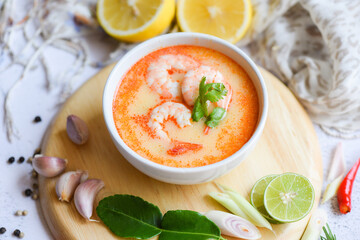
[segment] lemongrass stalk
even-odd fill
[[[326,224],[327,219],[327,215],[325,211],[321,209],[317,209],[312,215],[306,228],[301,240],[318,240],[320,236],[322,231],[322,227]]]
[[[271,225],[266,218],[264,218],[260,212],[254,207],[242,196],[234,190],[231,188],[227,186],[221,184],[215,183],[220,190],[222,191],[232,199],[237,205],[240,210],[245,213],[246,216],[244,218],[248,220],[258,227],[264,227],[269,229],[273,232]],[[237,201],[233,198],[235,198],[234,195],[235,197],[236,195],[240,201]],[[234,197],[233,195],[232,197],[229,193],[233,193]]]
[[[341,175],[345,174],[346,172],[346,164],[344,159],[342,143],[340,141],[336,147],[335,151],[330,168],[328,174],[327,180],[330,181],[332,181],[339,177]]]
[[[243,196],[238,193],[234,191],[225,191],[225,193],[229,195],[231,198],[245,214],[246,214],[253,224],[259,227],[263,227],[267,228],[272,231],[272,227],[270,223],[262,216],[260,212],[247,201]]]
[[[227,186],[217,183],[214,184],[223,192],[227,191],[231,191],[236,192],[236,191]]]
[[[337,178],[327,185],[327,186],[323,194],[322,201],[321,200],[322,205],[324,203],[336,195],[340,185],[344,177],[344,176],[342,173],[341,175],[337,177]]]
[[[211,192],[209,195],[211,197],[222,205],[231,212],[236,215],[240,217],[244,218],[249,221],[251,220],[247,217],[247,216],[239,207],[230,197],[230,196],[224,193]]]

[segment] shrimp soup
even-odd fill
[[[172,167],[185,168],[204,166],[223,160],[236,152],[250,139],[256,128],[259,114],[259,105],[256,90],[251,80],[241,66],[225,55],[217,51],[202,47],[186,45],[179,45],[160,49],[147,55],[134,64],[121,80],[116,90],[113,102],[113,117],[118,133],[125,143],[139,155],[156,163]]]

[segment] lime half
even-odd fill
[[[294,173],[285,173],[273,179],[268,185],[264,193],[264,205],[266,210],[271,217],[276,220],[280,222],[294,222],[299,220],[305,217],[309,213],[312,208],[314,201],[315,195],[313,186],[307,178],[301,175]]]
[[[256,182],[253,187],[250,194],[250,201],[253,206],[270,222],[273,223],[279,223],[279,222],[273,219],[267,212],[264,205],[264,193],[266,188],[271,181],[279,175],[275,174],[271,174],[263,177]]]

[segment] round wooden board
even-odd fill
[[[88,170],[90,178],[101,178],[105,183],[106,187],[99,193],[98,198],[112,194],[130,194],[139,196],[148,201],[157,205],[164,214],[167,210],[186,209],[202,212],[215,209],[226,211],[223,207],[206,195],[212,191],[219,191],[213,182],[198,185],[184,186],[169,184],[157,181],[143,174],[130,165],[117,150],[112,141],[106,128],[102,113],[102,91],[107,78],[113,66],[109,66],[103,70],[83,85],[65,104],[54,120],[48,131],[43,148],[43,154],[51,156],[58,156],[69,160],[66,171],[79,169]],[[294,172],[304,175],[310,179],[315,189],[316,195],[314,209],[318,206],[322,182],[322,166],[321,153],[317,137],[309,117],[293,95],[281,82],[267,71],[262,70],[269,94],[269,112],[267,122],[262,136],[255,149],[238,167],[216,181],[232,188],[247,197],[255,181],[267,174]],[[97,239],[119,239],[109,231],[105,224],[85,221],[77,212],[73,202],[69,203],[60,202],[56,197],[55,188],[56,178],[47,179],[40,176],[40,200],[44,216],[53,235],[57,239],[84,239],[88,240]],[[85,121],[91,131],[89,140],[84,146],[77,146],[68,139],[66,132],[66,119],[69,114],[76,114]],[[303,232],[309,217],[300,221],[289,224],[273,225],[278,239],[298,240]],[[262,239],[276,239],[275,235],[267,229],[261,229]]]

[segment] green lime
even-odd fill
[[[266,210],[271,217],[276,220],[280,222],[294,222],[299,220],[305,217],[309,213],[312,208],[314,202],[315,194],[314,189],[310,181],[305,177],[301,175],[294,173],[285,173],[273,179],[268,185],[265,190],[264,195],[264,205]]]
[[[264,205],[264,194],[265,190],[268,185],[275,177],[280,176],[276,174],[272,174],[263,177],[256,182],[253,187],[250,194],[250,201],[253,206],[271,223],[279,223],[279,222],[273,219],[267,212]]]

